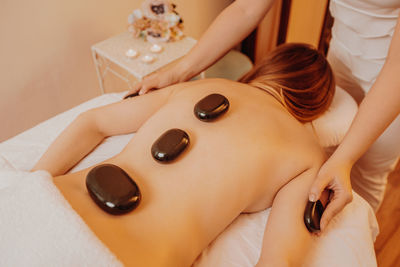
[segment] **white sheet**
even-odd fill
[[[366,202],[354,193],[354,200],[335,219],[329,226],[325,234],[321,236],[313,249],[313,253],[304,266],[376,266],[376,262],[373,243],[378,232],[378,226],[373,211]],[[268,210],[258,213],[239,216],[201,255],[195,265],[200,267],[207,266],[227,267],[232,266],[254,266],[259,256],[262,237],[269,212]],[[46,121],[23,133],[0,144],[0,153],[11,165],[20,170],[30,170],[56,136],[81,112],[94,107],[118,101],[122,98],[122,94],[109,94],[100,96]],[[133,135],[125,135],[108,138],[94,151],[77,165],[72,171],[76,171],[102,161],[120,152]],[[50,257],[48,265],[52,265]]]

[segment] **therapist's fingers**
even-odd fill
[[[151,90],[156,89],[161,89],[175,84],[181,81],[183,81],[181,75],[171,67],[170,68],[157,72],[145,78],[139,91],[139,95],[145,94]]]
[[[148,93],[150,90],[159,89],[175,84],[181,81],[180,79],[183,78],[177,72],[170,68],[168,68],[168,69],[157,72],[154,73],[144,78],[144,80],[136,84],[134,87],[128,94],[125,98],[134,96],[138,95],[142,95]]]
[[[152,89],[156,89],[160,88],[159,84],[159,80],[157,76],[155,74],[154,76],[150,76],[143,81],[142,84],[142,85],[139,91],[139,95],[145,94]]]
[[[349,167],[346,165],[340,165],[335,164],[331,165],[327,162],[329,164],[324,165],[320,170],[316,179],[310,189],[310,202],[313,198],[313,201],[319,200],[321,192],[325,189],[329,189],[331,192],[330,200],[326,206],[324,211],[320,222],[320,226],[321,232],[324,230],[334,216],[342,210],[346,205],[352,201],[352,192],[349,174]]]
[[[125,99],[136,96],[138,95],[139,91],[140,90],[142,86],[142,82],[140,82],[136,83],[133,87],[132,90],[131,90],[124,96],[124,100]]]
[[[320,198],[322,191],[326,188],[330,181],[330,176],[326,174],[322,173],[320,171],[317,177],[314,181],[310,189],[309,194],[309,201],[315,202],[316,201]]]
[[[153,76],[146,77],[143,81],[139,82],[134,85],[132,90],[130,90],[126,96],[125,95],[124,99],[135,96],[145,94],[152,89],[157,89],[160,87],[159,84],[159,80],[156,75],[151,75]]]
[[[320,223],[320,227],[321,231],[323,231],[335,215],[339,213],[346,205],[352,201],[352,194],[344,190],[343,191],[337,190],[333,192],[333,196],[328,204],[325,209],[322,216]]]
[[[332,157],[326,161],[320,169],[318,174],[309,191],[309,200],[314,202],[320,198],[321,192],[325,189],[331,190],[331,195],[330,200],[326,206],[320,222],[320,228],[322,232],[334,216],[342,210],[346,205],[352,201],[352,191],[350,179],[350,173],[352,165],[348,162]]]

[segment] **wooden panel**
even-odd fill
[[[288,28],[286,42],[301,42],[311,44],[318,48],[322,28],[325,16],[328,0],[293,0],[291,7]]]
[[[400,162],[393,173],[389,177],[385,197],[381,207],[377,213],[377,217],[380,228],[380,232],[375,243],[375,250],[377,257],[378,267],[391,267],[400,266],[400,251],[399,247],[400,241]]]

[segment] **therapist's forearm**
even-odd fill
[[[47,170],[51,175],[56,176],[64,174],[76,164],[97,145],[103,140],[104,136],[97,130],[95,125],[90,118],[90,113],[83,113],[68,126],[57,138],[51,145],[31,171],[40,170]]]
[[[353,122],[349,131],[343,141],[334,154],[334,156],[344,159],[352,164],[360,158],[372,144],[384,131],[396,117],[400,111],[400,79],[392,79],[393,82],[397,82],[396,85],[383,82],[377,82],[373,89],[370,91],[360,105],[359,110]],[[399,74],[392,73],[395,76]]]
[[[367,150],[372,144],[384,131],[390,124],[400,113],[400,22],[400,17],[399,17],[390,47],[387,59],[376,81],[361,103],[356,116],[349,130],[341,144],[332,156],[340,161],[354,164]]]
[[[251,33],[269,10],[275,0],[237,0],[226,8],[214,21],[200,39],[196,45],[176,66],[176,71],[182,74],[181,81],[187,80],[193,77],[214,63],[225,54],[233,47]]]

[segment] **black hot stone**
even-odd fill
[[[321,202],[319,200],[315,202],[308,201],[308,202],[305,209],[304,216],[304,222],[309,232],[314,233],[319,231],[320,229],[320,222],[322,215],[324,211],[324,208]]]
[[[151,152],[154,158],[158,161],[162,163],[167,163],[173,160],[179,156],[185,149],[189,144],[190,140],[188,135],[185,131],[178,129],[170,129],[160,136],[154,143],[151,148]]]
[[[141,198],[141,194],[137,185],[124,170],[117,166],[112,164],[102,164],[92,169],[88,174],[86,178],[86,186],[90,196],[99,207],[108,213],[115,215],[125,214],[136,208],[140,202]]]
[[[133,93],[126,96],[123,98],[125,99],[137,96],[139,95],[139,91],[135,92],[137,93]]]
[[[227,98],[222,95],[218,94],[211,94],[202,99],[195,105],[194,109],[194,113],[197,118],[203,121],[211,121],[215,119],[223,114],[228,110],[229,106],[229,102]]]

